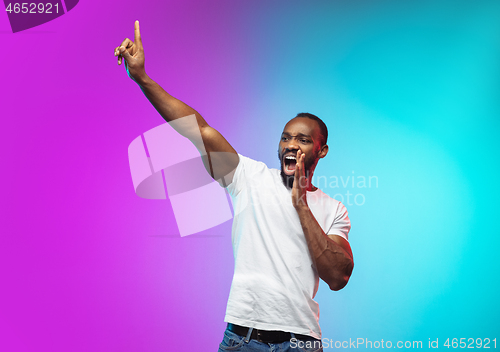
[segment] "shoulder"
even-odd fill
[[[319,214],[323,215],[327,221],[326,227],[330,229],[324,232],[330,235],[339,235],[347,240],[351,225],[347,210],[343,203],[329,196],[318,188],[318,189],[310,194],[313,196],[308,196],[308,202],[312,208]]]
[[[238,183],[240,185],[247,184],[252,181],[261,177],[265,177],[265,175],[271,175],[274,169],[270,169],[264,162],[258,161],[242,155],[238,153],[239,161],[237,166],[234,171],[234,175],[232,178],[232,182],[229,184],[228,189],[230,191],[234,190],[235,191],[239,188]]]
[[[239,157],[239,161],[238,165],[236,169],[236,174],[241,173],[248,175],[256,174],[259,173],[272,172],[273,169],[270,169],[264,162],[258,161],[242,155],[238,153]]]
[[[330,196],[322,191],[321,189],[317,188],[316,190],[312,192],[308,192],[308,202],[311,200],[321,206],[328,209],[343,207],[345,208],[341,202]]]

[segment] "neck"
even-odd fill
[[[306,171],[307,183],[308,181],[307,187],[307,191],[314,191],[318,188],[313,185],[312,184],[312,180],[316,164],[314,164],[311,168],[311,169]]]

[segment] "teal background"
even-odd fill
[[[499,92],[500,2],[409,2],[387,1],[350,4],[323,4],[313,9],[304,4],[291,9],[280,6],[260,15],[265,25],[259,28],[265,39],[255,43],[255,51],[265,53],[266,61],[260,68],[267,73],[263,107],[255,115],[310,111],[324,118],[330,128],[330,155],[318,166],[317,175],[377,176],[380,186],[367,188],[328,189],[330,195],[350,193],[366,195],[366,202],[361,206],[348,206],[352,225],[350,240],[355,256],[355,269],[349,285],[338,294],[329,292],[324,284],[317,297],[321,308],[321,325],[326,338],[343,341],[360,337],[373,341],[423,341],[424,347],[428,347],[428,339],[444,341],[449,337],[497,337],[499,330],[499,267],[497,251],[499,243],[499,226],[496,218],[498,193],[500,97]],[[273,146],[263,142],[262,153]],[[282,125],[276,124],[275,135]]]

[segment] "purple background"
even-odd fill
[[[329,339],[422,340],[451,337],[498,338],[499,248],[498,202],[499,118],[500,7],[498,2],[422,1],[407,2],[259,1],[107,1],[85,0],[59,19],[13,35],[5,11],[0,14],[1,119],[2,195],[0,253],[0,350],[12,351],[215,351],[222,337],[224,313],[233,269],[229,222],[199,234],[180,238],[169,201],[141,199],[134,194],[126,150],[134,138],[164,122],[113,57],[113,50],[126,36],[132,38],[134,21],[139,18],[146,55],[146,71],[169,92],[197,109],[241,153],[277,167],[276,150],[283,123],[298,112],[308,111],[324,118],[330,129],[330,154],[318,168],[318,175],[377,175],[380,187],[351,191],[365,194],[365,205],[347,205],[353,225],[350,238],[357,266],[347,288],[334,294],[322,283],[317,298],[320,304],[323,335]],[[345,189],[333,189],[327,194],[345,193]]]

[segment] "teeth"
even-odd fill
[[[292,156],[287,156],[284,158],[292,160],[296,160],[296,157]]]

